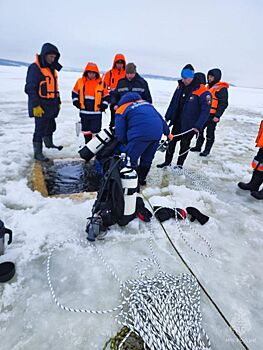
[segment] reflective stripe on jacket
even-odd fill
[[[262,161],[261,163],[254,158],[252,162],[252,168],[255,170],[259,171],[263,171],[263,165]]]
[[[80,113],[87,114],[101,114],[100,109],[102,103],[107,104],[107,100],[102,100],[109,94],[104,84],[101,79],[99,70],[96,64],[90,61],[86,66],[83,73],[82,77],[78,79],[73,89],[72,94],[72,98],[73,102],[78,101],[79,103]],[[94,72],[96,75],[94,79],[90,79],[86,76],[88,72]],[[85,113],[88,111],[90,113]]]
[[[78,96],[78,99],[80,104],[80,108],[85,111],[85,100],[93,100],[94,102],[94,110],[95,112],[100,111],[100,106],[102,101],[104,88],[101,79],[90,80],[85,77],[81,77],[83,78],[78,79],[73,90]]]

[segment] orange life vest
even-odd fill
[[[216,92],[220,91],[223,88],[229,88],[229,84],[225,82],[218,82],[210,88],[209,88],[208,84],[207,87],[208,91],[212,94],[212,103],[211,105],[210,114],[215,114],[218,106],[218,98],[216,96]]]
[[[79,97],[80,108],[84,110],[85,108],[85,96],[94,97],[95,101],[94,102],[94,111],[96,112],[100,111],[100,107],[102,100],[102,99],[105,95],[105,93],[108,94],[108,92],[106,88],[105,89],[105,85],[102,81],[99,70],[96,64],[92,62],[90,62],[86,65],[82,78],[78,79],[78,80],[73,90],[77,93],[78,93]],[[89,80],[85,75],[86,71],[90,71],[96,73],[96,79]]]
[[[256,147],[263,148],[263,121],[262,119],[260,126],[256,140]]]
[[[209,91],[205,85],[203,84],[201,84],[199,88],[191,93],[198,96],[199,96],[203,94],[204,92]]]
[[[37,54],[35,63],[39,68],[43,76],[44,76],[44,80],[41,81],[39,85],[39,90],[38,92],[40,97],[46,99],[53,99],[59,97],[58,84],[58,76],[56,71],[55,69],[53,74],[51,70],[51,69],[47,67],[41,67],[39,62],[39,58]]]
[[[101,78],[93,80],[89,80],[85,77],[81,77],[77,82],[73,90],[79,94],[79,98],[80,108],[84,110],[85,108],[85,96],[90,96],[94,97],[95,100],[94,105],[94,111],[96,112],[100,110],[100,107],[102,99],[104,95],[104,85],[102,81],[101,82]]]

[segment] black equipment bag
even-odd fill
[[[121,221],[124,211],[124,196],[121,181],[119,168],[120,164],[120,157],[112,157],[103,164],[104,172],[103,181],[92,210],[92,215],[96,214],[100,216],[103,222],[103,226],[106,227],[110,226]]]

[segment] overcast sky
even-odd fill
[[[35,0],[0,0],[0,57],[30,62],[34,60],[35,53],[39,52],[44,41],[54,43],[61,51],[61,63],[65,66],[84,68],[88,60],[96,62],[102,71],[111,68],[114,53],[123,53],[130,62],[135,62],[139,72],[172,76],[178,76],[183,65],[191,62],[197,71],[204,71],[216,67],[221,68],[223,72],[223,80],[242,85],[263,87],[263,0],[222,0],[218,1],[204,0],[162,0],[134,0],[130,1],[100,0],[96,1],[80,0],[70,1],[56,0],[40,2]]]

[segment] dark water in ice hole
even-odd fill
[[[48,191],[49,195],[66,194],[78,193],[83,192],[89,192],[98,191],[100,183],[100,178],[97,173],[94,162],[85,162],[80,160],[72,161],[65,161],[57,161],[51,165],[47,164],[43,166],[43,170]]]

